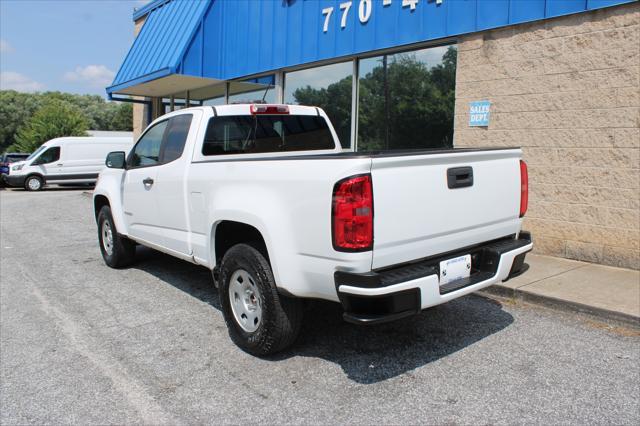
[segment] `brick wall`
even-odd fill
[[[522,146],[530,177],[530,204],[524,227],[534,232],[535,250],[541,253],[640,270],[640,5],[637,3],[470,35],[459,40],[456,98],[455,142],[456,147],[473,146]],[[486,128],[469,128],[468,123],[468,102],[486,99],[492,101],[490,125]]]
[[[133,103],[133,135],[134,139],[137,139],[148,124],[146,117],[145,104]],[[142,28],[146,20],[146,16],[143,17],[134,22],[134,36],[137,36]],[[140,97],[139,97],[135,99],[145,99]]]

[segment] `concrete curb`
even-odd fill
[[[480,295],[495,296],[515,301],[538,305],[564,312],[584,314],[601,320],[635,328],[640,329],[640,317],[624,313],[575,302],[537,294],[496,284],[486,288],[478,292]]]

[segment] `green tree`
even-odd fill
[[[132,130],[132,116],[127,120],[125,116],[128,112],[132,112],[131,104],[115,102],[107,102],[103,97],[96,95],[81,95],[58,92],[48,92],[41,95],[48,100],[60,100],[73,105],[80,109],[87,119],[89,124],[89,128],[93,130],[117,130],[128,131]]]
[[[41,107],[42,103],[41,97],[35,94],[21,93],[12,90],[8,91],[0,91],[0,155],[9,146],[16,142],[15,138],[18,129]]]
[[[43,143],[53,138],[67,136],[85,136],[88,129],[88,121],[79,109],[75,106],[61,100],[50,100],[38,110],[35,113],[24,125],[18,129],[16,141],[9,149],[22,152],[33,152]]]
[[[113,102],[110,104],[115,106],[113,114],[111,116],[109,130],[126,131],[131,131],[133,127],[133,105],[130,103],[117,103]]]
[[[297,89],[293,94],[295,99],[299,104],[316,106],[320,107],[326,112],[332,123],[344,148],[348,148],[350,144],[351,124],[352,77],[349,76],[323,89],[315,89],[309,86]]]
[[[16,143],[17,132],[33,115],[37,110],[50,101],[62,101],[77,107],[86,119],[88,124],[88,128],[94,130],[115,130],[128,131],[132,130],[132,105],[128,103],[108,102],[100,96],[94,95],[79,95],[60,92],[24,93],[9,90],[0,92],[0,153],[4,152],[8,147]]]
[[[451,46],[443,56],[442,63],[432,67],[420,61],[412,54],[399,54],[389,58],[386,68],[382,63],[376,67],[361,80],[360,91],[359,148],[363,150],[401,149],[447,148],[452,146],[455,94],[456,49]],[[385,80],[387,85],[387,89],[385,97]]]

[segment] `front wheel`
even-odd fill
[[[43,180],[40,176],[34,175],[28,177],[25,181],[25,182],[24,186],[27,191],[38,191],[42,189],[43,185]]]
[[[282,296],[278,294],[270,265],[263,255],[253,247],[246,244],[238,244],[228,250],[222,261],[220,269],[220,296],[223,314],[231,337],[235,344],[248,353],[259,356],[269,355],[282,350],[293,344],[299,333],[302,321],[302,307],[301,300]]]
[[[135,243],[132,241],[123,237],[118,234],[114,224],[110,208],[109,206],[103,206],[98,215],[98,233],[101,252],[104,260],[107,265],[113,268],[119,268],[130,265],[134,261],[135,255]]]

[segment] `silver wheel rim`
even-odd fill
[[[258,287],[253,277],[245,270],[239,269],[232,274],[229,286],[229,297],[232,310],[235,319],[242,329],[248,332],[253,332],[257,330],[260,325],[262,318],[262,312],[260,294]]]
[[[109,221],[103,221],[101,232],[102,236],[102,241],[103,247],[107,255],[111,256],[113,252],[113,233]]]
[[[41,185],[39,180],[35,178],[30,178],[28,182],[28,185],[29,189],[33,190],[37,190],[41,188],[40,187]]]

